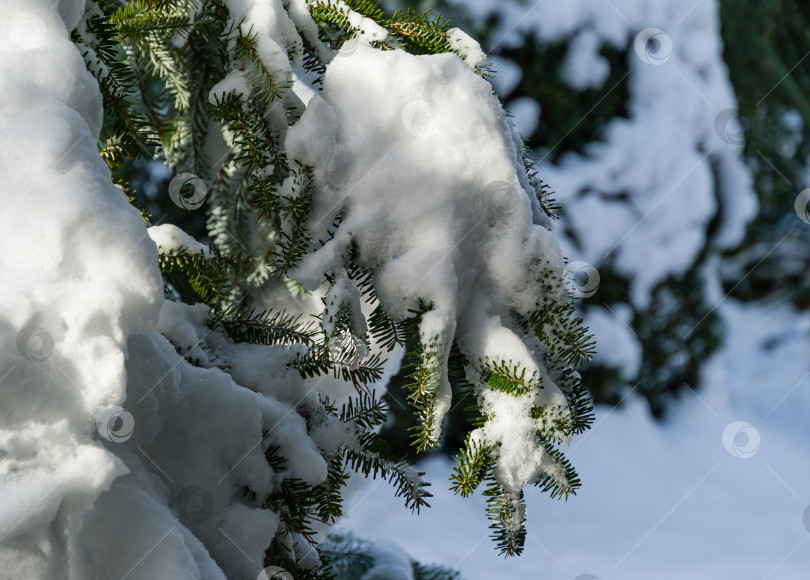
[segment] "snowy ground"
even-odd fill
[[[566,503],[549,499],[536,490],[528,490],[528,539],[523,557],[506,560],[499,558],[489,538],[481,496],[463,500],[446,491],[450,462],[437,456],[421,464],[434,486],[432,508],[418,516],[400,507],[387,485],[374,483],[356,496],[342,525],[362,536],[394,540],[419,560],[457,566],[468,580],[511,579],[748,579],[793,580],[806,578],[810,565],[810,385],[808,378],[808,317],[779,305],[745,306],[726,300],[720,309],[728,324],[727,344],[706,369],[700,386],[674,406],[670,422],[654,424],[641,401],[629,392],[622,409],[598,408],[594,429],[574,441],[568,454],[583,478],[581,493]]]

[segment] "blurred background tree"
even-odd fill
[[[748,272],[761,260],[761,264],[733,291],[734,295],[746,300],[776,297],[787,299],[802,309],[809,308],[810,232],[791,209],[799,192],[810,187],[810,47],[810,4],[794,0],[771,0],[753,3],[736,0],[721,0],[721,10],[724,56],[739,103],[739,116],[744,130],[746,163],[751,168],[761,208],[756,220],[749,225],[747,236],[740,249],[729,257],[726,284],[732,286],[741,272]]]

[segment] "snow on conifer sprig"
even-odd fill
[[[485,60],[483,53],[479,51],[475,52],[475,58],[470,62],[470,53],[453,43],[454,37],[461,34],[458,29],[449,29],[449,22],[440,15],[431,18],[428,13],[420,13],[411,9],[399,10],[389,18],[378,5],[368,0],[307,0],[312,17],[323,26],[320,40],[340,45],[353,38],[365,38],[374,47],[391,50],[399,48],[414,54],[436,54],[453,52],[469,63],[472,68],[481,74],[491,76],[492,70]],[[368,26],[371,21],[377,26]]]
[[[289,478],[262,504],[281,513],[282,527],[267,550],[267,559],[304,575],[307,568],[298,560],[303,545],[313,543],[315,528],[338,518],[346,468],[391,480],[410,508],[420,508],[428,495],[419,475],[371,430],[381,422],[380,407],[368,391],[384,374],[383,352],[407,346],[408,398],[420,423],[413,428],[413,443],[420,452],[441,446],[444,420],[454,401],[471,407],[475,419],[451,481],[463,497],[483,483],[495,539],[504,554],[520,554],[525,537],[523,487],[534,484],[555,497],[566,497],[580,486],[575,471],[557,447],[590,425],[592,406],[573,368],[593,354],[593,344],[577,316],[563,280],[564,263],[551,229],[556,207],[486,80],[488,65],[478,44],[440,18],[402,11],[389,18],[368,0],[266,1],[273,17],[231,0],[138,1],[124,5],[108,0],[93,6],[76,37],[85,47],[85,60],[101,84],[108,120],[99,149],[114,172],[136,157],[160,158],[175,170],[194,172],[206,186],[205,205],[211,248],[163,247],[159,258],[164,277],[185,298],[208,306],[205,347],[224,358],[221,369],[237,378],[245,371],[226,365],[230,349],[262,345],[284,359],[277,371],[308,393],[329,376],[354,386],[361,396],[339,412],[326,398],[295,405],[327,463],[325,482]],[[278,472],[289,459],[273,450],[268,433],[267,460]],[[312,292],[300,300],[288,288]],[[322,433],[338,434],[336,447]],[[310,87],[299,79],[308,70]]]
[[[426,122],[435,126],[419,133],[405,129],[389,150],[379,150],[353,167],[327,161],[346,150],[375,139],[364,129],[341,130],[360,112],[352,98],[367,103],[373,87],[363,86],[335,97],[331,87],[337,71],[347,68],[346,78],[362,74],[349,63],[354,59],[384,77],[377,60],[391,55],[391,68],[412,66],[423,79],[435,72],[412,57],[358,46],[351,58],[338,60],[326,71],[323,100],[310,106],[287,138],[287,150],[294,161],[313,168],[315,196],[325,196],[310,222],[331,223],[335,214],[341,217],[326,243],[313,249],[291,274],[313,290],[321,281],[311,263],[335,273],[360,268],[370,273],[380,304],[394,324],[404,325],[414,311],[419,311],[418,324],[409,326],[414,349],[406,355],[408,399],[421,421],[412,428],[415,447],[421,451],[439,446],[444,418],[454,396],[448,363],[450,350],[457,340],[464,360],[480,360],[479,365],[466,364],[466,372],[481,411],[474,427],[491,459],[491,476],[495,482],[486,495],[508,513],[493,510],[498,542],[506,553],[515,554],[522,549],[521,487],[535,483],[555,497],[567,497],[580,483],[567,461],[551,442],[567,443],[576,430],[589,425],[590,407],[585,390],[576,382],[558,385],[558,378],[546,365],[572,366],[592,356],[592,342],[576,316],[562,277],[563,262],[548,229],[553,213],[547,191],[525,168],[520,140],[511,134],[505,118],[478,112],[462,91],[436,91],[421,103]],[[500,180],[481,178],[459,185],[444,168],[419,155],[424,136],[450,147],[466,138],[461,127],[487,125],[499,125],[501,135],[474,168],[502,162]],[[402,100],[374,110],[382,126],[395,126],[414,100]],[[399,173],[400,182],[390,183],[380,170],[383,156],[392,156],[389,167],[399,164],[414,171]],[[444,195],[469,200],[469,209],[444,210],[438,201]],[[436,176],[437,183],[420,182],[419,172]],[[355,172],[363,178],[359,185],[344,178]],[[453,70],[473,86],[474,77]],[[470,170],[462,165],[452,169],[462,175]],[[393,191],[387,197],[378,194],[383,187]],[[409,262],[412,274],[398,270]],[[383,228],[391,239],[380,243]],[[396,217],[408,216],[404,224]]]

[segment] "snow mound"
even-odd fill
[[[326,478],[326,465],[295,407],[317,402],[317,392],[285,365],[298,351],[292,347],[237,347],[207,327],[205,309],[164,302],[156,244],[198,252],[205,249],[171,225],[147,230],[141,217],[115,185],[95,145],[101,124],[101,97],[68,33],[83,11],[84,1],[60,2],[58,14],[46,0],[11,1],[0,5],[0,76],[4,90],[0,112],[0,198],[3,203],[0,266],[5,274],[0,303],[0,564],[4,578],[255,578],[262,569],[264,551],[281,524],[277,514],[243,497],[246,487],[262,495],[292,476],[315,485]],[[263,453],[272,445],[292,460],[276,474]],[[201,346],[215,343],[233,373],[226,374]]]

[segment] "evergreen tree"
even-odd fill
[[[726,278],[726,290],[742,300],[785,297],[802,309],[808,308],[808,273],[810,266],[806,226],[790,208],[795,205],[797,196],[810,186],[807,170],[810,151],[810,59],[807,55],[810,45],[807,36],[810,6],[790,0],[768,1],[749,6],[737,0],[722,0],[720,4],[725,58],[740,107],[733,113],[739,124],[738,131],[729,131],[727,138],[744,143],[747,164],[752,170],[760,204],[758,218],[750,224],[745,242],[729,261]]]
[[[483,189],[483,209],[469,209],[476,226],[482,222],[484,242],[461,231],[450,245],[466,247],[483,270],[480,245],[514,240],[506,226],[515,215],[530,215],[521,232],[530,232],[522,280],[477,279],[472,299],[455,313],[432,294],[410,297],[409,288],[386,285],[391,261],[380,259],[358,233],[350,206],[340,206],[323,228],[318,226],[331,181],[322,144],[295,146],[295,132],[311,109],[293,89],[295,69],[314,90],[326,85],[336,58],[358,51],[420,55],[454,53],[479,77],[492,74],[472,40],[440,18],[405,10],[389,16],[366,0],[316,0],[273,3],[277,28],[270,32],[244,5],[224,0],[88,0],[85,15],[72,36],[102,92],[105,117],[98,150],[119,186],[135,205],[137,197],[126,180],[134,163],[157,159],[175,173],[167,193],[176,206],[205,213],[208,248],[173,227],[153,225],[149,231],[158,244],[166,298],[179,304],[204,304],[206,331],[198,344],[190,344],[176,327],[161,332],[190,364],[229,373],[238,384],[246,371],[228,360],[232,345],[264,345],[288,356],[279,376],[335,381],[353,387],[353,396],[302,400],[296,409],[314,439],[337,433],[336,446],[319,445],[328,470],[325,481],[314,484],[301,478],[285,478],[267,496],[246,485],[242,500],[279,514],[282,524],[274,538],[268,538],[264,565],[284,567],[298,578],[328,577],[335,571],[373,566],[362,541],[338,538],[319,546],[322,566],[313,563],[309,546],[342,515],[342,492],[351,471],[389,480],[411,510],[428,506],[428,482],[375,431],[385,420],[386,406],[373,387],[385,371],[384,357],[406,349],[407,399],[417,420],[411,431],[411,443],[418,452],[439,448],[451,398],[467,404],[472,422],[452,476],[452,489],[464,498],[483,485],[494,540],[502,554],[520,555],[525,540],[523,486],[534,483],[553,497],[568,498],[581,482],[560,448],[592,422],[590,400],[575,368],[593,355],[593,342],[576,313],[549,231],[556,209],[547,187],[538,179],[516,133],[505,138],[520,188],[497,180]],[[268,430],[261,449],[274,473],[284,473],[293,458],[285,456]],[[454,578],[452,572],[413,566],[417,578]],[[409,120],[416,133],[424,110],[415,110]],[[317,260],[331,251],[336,258],[325,267]]]

